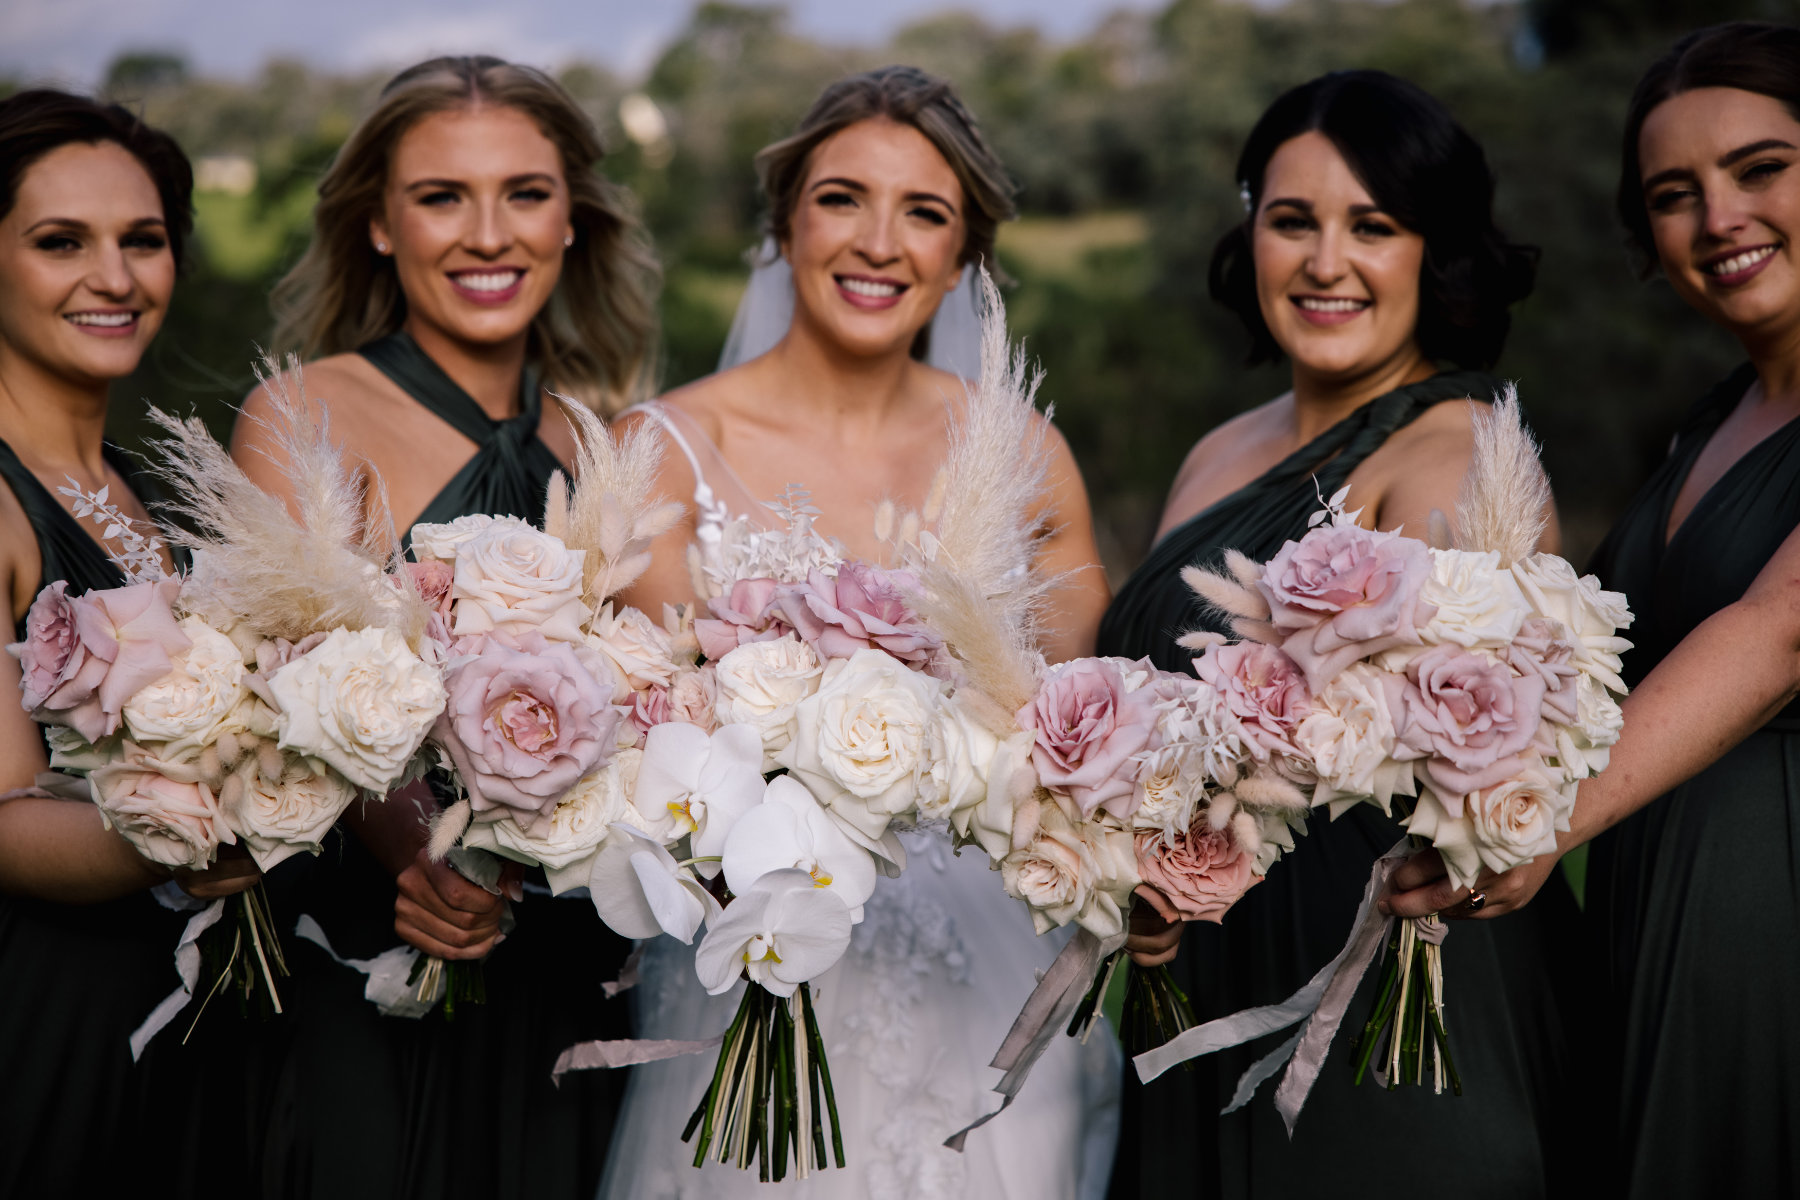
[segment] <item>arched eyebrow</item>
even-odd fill
[[[414,181],[406,185],[404,190],[409,193],[419,190],[435,190],[468,191],[471,185],[465,180],[445,178],[427,178]],[[539,183],[553,186],[560,181],[555,175],[545,172],[530,172],[506,178],[502,186],[510,188],[529,183]]]
[[[815,182],[807,189],[809,193],[828,186],[835,186],[861,194],[867,194],[868,188],[863,184],[855,180],[843,177],[828,177]],[[929,202],[941,205],[953,214],[957,211],[956,205],[946,198],[938,194],[925,191],[916,191],[905,194],[904,199],[910,202]]]
[[[1736,148],[1719,157],[1716,161],[1716,167],[1725,170],[1746,158],[1771,150],[1797,150],[1794,145],[1778,138],[1768,138]],[[1695,172],[1686,167],[1676,167],[1659,172],[1645,179],[1642,184],[1642,190],[1647,192],[1664,183],[1682,180],[1692,180],[1697,178]]]
[[[48,227],[83,233],[91,232],[91,226],[85,221],[73,217],[51,216],[39,220],[24,230],[27,235]],[[160,216],[145,216],[132,221],[129,228],[133,230],[148,228],[166,229],[166,220]]]
[[[1264,208],[1289,207],[1308,214],[1314,213],[1315,205],[1311,200],[1295,197],[1278,197],[1265,202]],[[1348,209],[1349,216],[1356,217],[1385,213],[1378,204],[1352,204]]]

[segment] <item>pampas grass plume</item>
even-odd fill
[[[1509,384],[1488,410],[1478,407],[1473,417],[1474,451],[1456,507],[1455,544],[1461,550],[1498,551],[1503,568],[1534,554],[1548,520],[1552,498],[1549,482],[1540,463],[1537,445],[1523,425],[1515,387]]]

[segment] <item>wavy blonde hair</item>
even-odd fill
[[[596,168],[604,153],[597,130],[565,90],[543,72],[483,55],[429,59],[398,74],[385,86],[375,107],[351,133],[319,184],[313,238],[302,258],[275,287],[276,347],[312,357],[348,352],[401,329],[407,304],[391,259],[375,253],[368,240],[369,220],[381,211],[393,152],[402,135],[427,115],[485,105],[512,108],[530,117],[558,150],[570,195],[575,236],[553,296],[531,323],[526,359],[549,387],[610,416],[647,391],[656,333],[654,301],[661,273],[629,193],[601,176]]]
[[[768,206],[766,233],[785,245],[813,150],[831,136],[866,119],[884,118],[913,127],[930,141],[955,173],[965,195],[965,240],[958,263],[983,263],[992,275],[1003,279],[993,258],[998,225],[1015,217],[1015,184],[950,83],[912,66],[890,65],[840,79],[822,92],[791,135],[764,148],[756,155],[755,164]]]

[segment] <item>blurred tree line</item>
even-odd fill
[[[1392,0],[1297,0],[1272,8],[1231,0],[1177,0],[1158,14],[1115,14],[1078,42],[1058,43],[1026,28],[997,29],[970,15],[939,15],[901,30],[885,46],[828,46],[794,34],[780,9],[706,3],[642,79],[628,80],[594,64],[564,67],[559,77],[601,125],[613,150],[604,169],[636,192],[665,264],[662,382],[673,386],[711,370],[729,325],[762,217],[751,156],[789,130],[822,86],[848,71],[900,60],[952,78],[1019,181],[1022,218],[999,241],[1013,323],[1048,372],[1043,389],[1085,470],[1108,563],[1119,578],[1145,551],[1166,487],[1186,450],[1208,428],[1285,387],[1282,370],[1242,368],[1243,333],[1205,295],[1211,245],[1241,214],[1232,170],[1244,135],[1280,91],[1330,69],[1375,66],[1409,77],[1439,96],[1486,147],[1500,180],[1498,206],[1509,234],[1544,248],[1536,294],[1520,307],[1500,373],[1518,382],[1556,485],[1571,555],[1583,558],[1662,454],[1681,412],[1735,360],[1736,348],[1628,262],[1612,209],[1623,111],[1636,75],[1682,31],[1738,15],[1795,20],[1800,0]],[[145,52],[117,60],[104,87],[174,133],[202,165],[198,249],[163,335],[139,375],[121,385],[120,437],[138,436],[138,398],[202,414],[222,431],[249,382],[252,347],[268,339],[267,291],[304,245],[316,179],[383,77],[337,75],[279,60],[244,82],[193,77],[179,57]]]

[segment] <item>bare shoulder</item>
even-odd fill
[[[727,417],[746,396],[754,393],[758,374],[756,359],[695,380],[669,391],[659,398],[659,403],[675,410],[692,421],[716,444],[721,442]]]
[[[1179,488],[1196,474],[1242,459],[1247,455],[1255,459],[1258,446],[1279,441],[1286,436],[1292,412],[1291,395],[1283,395],[1230,418],[1205,434],[1190,448],[1176,477],[1174,487]]]
[[[1478,402],[1449,400],[1435,404],[1393,434],[1371,457],[1371,464],[1392,472],[1410,472],[1425,466],[1451,469],[1460,477],[1472,456],[1474,444],[1474,418],[1478,408]]]
[[[324,411],[339,441],[355,440],[347,436],[366,423],[371,414],[392,405],[392,385],[359,354],[338,354],[303,364],[298,372],[285,372],[271,381],[260,383],[246,397],[233,432],[233,443],[258,442],[259,421],[266,418],[275,410],[271,387],[278,388],[291,400],[303,399]]]

